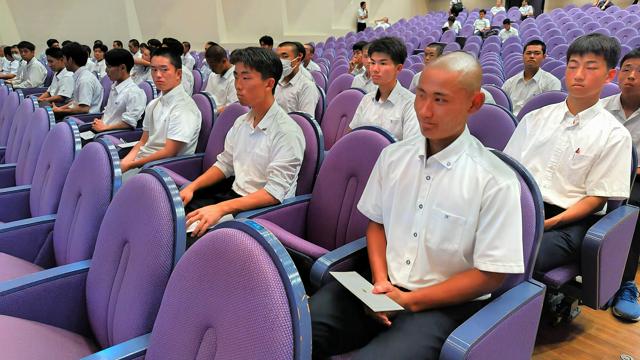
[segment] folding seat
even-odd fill
[[[512,111],[512,104],[510,99],[507,95],[502,88],[494,85],[483,85],[482,88],[489,92],[492,96],[496,102],[496,104],[502,106],[510,112]]]
[[[195,152],[198,153],[204,152],[210,135],[211,130],[216,119],[216,112],[217,106],[212,95],[206,92],[197,92],[192,97],[201,114],[202,118],[201,127]]]
[[[638,30],[630,27],[625,27],[623,24],[623,28],[622,28],[615,32],[615,37],[619,40],[621,44],[626,44],[633,38],[638,36]]]
[[[327,89],[327,83],[328,81],[326,75],[321,71],[311,71],[311,73],[313,77],[316,84],[317,85],[321,88],[326,91]]]
[[[103,93],[102,102],[100,107],[100,111],[102,112],[106,106],[110,93],[111,87],[113,83],[108,76],[104,76],[100,81],[101,84],[103,89]]]
[[[345,74],[349,74],[349,70],[348,65],[338,65],[332,64],[332,68],[330,73],[329,76],[329,88],[334,81],[335,80],[340,76]]]
[[[523,71],[524,69],[524,63],[522,62],[517,62],[512,67],[507,69],[505,66],[505,78],[508,79]]]
[[[584,31],[582,29],[578,28],[574,29],[572,29],[567,31],[565,35],[565,40],[566,38],[567,43],[571,43],[577,38],[580,36],[584,35]]]
[[[621,92],[621,90],[617,84],[611,83],[606,83],[601,91],[600,98],[603,98],[615,95]]]
[[[332,101],[328,103],[327,109],[321,126],[324,139],[324,150],[329,151],[339,139],[346,134],[348,127],[351,122],[356,111],[364,95],[362,91],[358,89],[348,89],[334,97]]]
[[[5,153],[10,131],[14,120],[14,116],[21,102],[25,101],[20,92],[11,91],[7,94],[3,104],[2,111],[0,111],[0,162],[4,157]]]
[[[562,102],[567,98],[567,93],[560,91],[548,91],[537,95],[532,98],[525,104],[517,115],[518,122],[520,122],[525,115],[530,112],[541,108],[545,106]]]
[[[640,47],[640,35],[639,35],[627,40],[626,45],[632,48],[636,48]],[[0,136],[0,144],[2,144],[2,139]]]
[[[513,42],[509,44],[504,43],[501,52],[502,57],[505,58],[511,54],[515,54],[522,55],[523,51],[523,47],[522,45],[518,43]],[[508,39],[518,39],[514,37],[510,38]]]
[[[0,115],[1,113],[3,104],[11,91],[11,89],[2,83],[0,83]]]
[[[626,25],[621,21],[614,21],[609,24],[608,24],[607,28],[610,32],[612,34],[616,34],[621,30],[625,29]],[[622,43],[622,39],[618,39],[621,41]],[[636,30],[638,29],[633,29]]]
[[[325,158],[311,194],[294,198],[273,207],[238,214],[237,218],[252,218],[272,232],[290,252],[304,282],[313,273],[311,281],[314,286],[320,285],[329,274],[328,271],[338,265],[329,260],[346,251],[365,248],[366,244],[364,237],[368,220],[355,208],[358,202],[374,165],[383,149],[393,142],[393,137],[387,132],[377,127],[362,127],[354,130],[339,140]]]
[[[604,27],[609,27],[609,23],[610,24],[616,21],[616,18],[610,15],[606,15],[598,19],[599,24]]]
[[[0,149],[0,163],[5,164],[14,164],[17,162],[23,138],[27,128],[29,119],[37,107],[37,102],[32,98],[20,99],[20,95],[14,93],[9,95],[6,106],[6,111],[5,115],[11,114],[11,118],[5,117],[2,127],[3,134],[6,126],[6,139],[5,146]],[[20,100],[14,111],[13,105],[16,105],[15,100]]]
[[[459,51],[461,49],[460,44],[459,44],[456,42],[450,42],[452,43],[448,43],[443,50],[443,53],[447,53],[455,51]]]
[[[203,79],[203,76],[200,70],[194,68],[194,69],[191,70],[194,78],[194,82],[192,94],[195,94],[205,90],[204,89],[204,88],[208,79]]]
[[[608,14],[613,14],[621,10],[618,6],[614,5],[609,7],[603,11]]]
[[[401,86],[408,90],[415,74],[413,71],[406,68],[403,68],[398,74],[397,79]]]
[[[170,274],[185,249],[185,218],[177,187],[167,178],[161,178],[157,172],[137,174],[120,189],[107,209],[99,231],[92,260],[84,260],[9,281],[0,285],[0,358],[58,359],[76,359],[145,334],[151,330]],[[29,342],[27,347],[22,340],[27,338]]]
[[[440,38],[440,42],[448,44],[449,43],[454,42],[457,35],[454,30],[448,30],[444,32]]]
[[[597,22],[592,21],[585,24],[583,24],[583,29],[585,32],[586,33],[590,33],[595,32],[598,28],[599,30],[600,26]]]
[[[86,146],[75,159],[65,182],[56,214],[38,216],[26,220],[7,223],[0,226],[0,282],[39,272],[47,268],[65,265],[90,258],[93,253],[96,237],[106,209],[121,184],[121,174],[116,150],[114,146],[105,142],[95,142]]]
[[[632,4],[626,8],[627,12],[635,14],[640,14],[640,5],[638,4]]]
[[[484,73],[482,76],[482,85],[488,85],[490,84],[498,86],[502,86],[504,82],[498,75],[491,73]]]
[[[410,68],[410,70],[417,74],[418,73],[422,71],[424,67],[424,63],[414,63]]]
[[[566,70],[566,65],[562,64],[558,66],[549,71],[549,72],[557,78],[561,80],[563,80],[565,76]]]
[[[487,147],[502,151],[506,146],[514,131],[517,125],[517,121],[510,111],[498,105],[490,104],[484,104],[478,111],[470,116],[467,123],[470,133],[483,143]]]
[[[562,55],[552,56],[550,53],[547,58],[543,63],[541,67],[543,70],[548,72],[560,66],[562,66],[566,64],[562,61],[556,59],[562,59],[566,57],[566,48],[564,52]]]
[[[317,104],[313,115],[318,123],[321,123],[324,116],[324,114],[326,110],[326,94],[325,92],[320,86],[316,84],[316,87],[319,93],[319,96]]]
[[[640,16],[637,15],[632,13],[628,13],[628,14],[624,16],[621,20],[625,25],[630,26],[640,21]]]
[[[334,80],[329,82],[329,84],[326,96],[326,101],[328,106],[336,96],[346,90],[350,89],[353,82],[354,76],[348,73],[344,73],[334,78]]]

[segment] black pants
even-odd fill
[[[583,240],[589,228],[601,217],[596,215],[592,215],[578,222],[548,230],[544,232],[534,270],[534,274],[536,278],[540,279],[544,273],[557,267],[580,261],[581,248]],[[545,218],[549,219],[566,210],[556,206],[545,203]]]
[[[365,312],[364,305],[338,282],[334,281],[321,288],[310,300],[313,341],[313,359],[324,359],[330,356],[345,353],[359,349],[352,360],[363,359],[438,359],[442,346],[451,332],[485,305],[487,301],[476,301],[454,306],[415,313],[404,311],[391,319],[392,325],[388,328],[372,318]]]
[[[626,264],[622,279],[623,283],[627,281],[634,281],[638,268],[640,253],[640,218],[636,224],[635,230]],[[640,206],[640,182],[635,182],[632,191],[629,203],[636,206]]]
[[[366,28],[366,23],[363,23],[357,22],[357,32],[360,32],[365,30]]]

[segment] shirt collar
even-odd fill
[[[540,67],[536,73],[530,80],[535,80],[536,83],[538,83],[544,71],[541,67]],[[524,83],[525,82],[524,73],[525,75],[524,70],[520,73],[520,81],[521,79]]]
[[[398,103],[400,99],[401,86],[397,80],[396,79],[396,83],[392,91],[386,101],[387,101],[394,105]],[[372,99],[375,101],[379,101],[380,97],[380,90],[378,87],[375,97]]]
[[[231,77],[233,76],[233,71],[234,73],[235,66],[233,66],[229,68],[221,78],[227,80]]]
[[[293,78],[290,79],[288,83],[285,83],[283,79],[280,80],[279,83],[282,86],[294,85],[297,83],[302,76],[301,71],[301,69],[300,68],[296,74],[295,74]]]
[[[463,153],[465,153],[471,141],[471,135],[466,125],[464,131],[447,147],[431,157],[432,158],[446,168],[451,169]],[[420,136],[418,141],[420,145],[418,151],[418,156],[423,162],[426,158],[426,148],[428,145],[428,140]]]
[[[163,94],[159,97],[159,101],[164,105],[168,105],[172,103],[181,97],[186,94],[182,85],[178,83],[178,85],[168,92]]]
[[[270,127],[280,109],[280,108],[275,99],[272,105],[257,126],[260,130],[265,131]],[[254,115],[252,110],[246,118],[246,120],[249,126],[253,127],[253,123]]]
[[[116,83],[114,83],[114,88],[116,93],[120,93],[125,89],[134,83],[130,77],[116,85]]]
[[[564,123],[568,127],[584,125],[584,124],[592,119],[597,117],[603,109],[603,108],[599,101],[592,106],[580,112],[574,116],[568,109],[567,101],[565,100],[562,104],[562,108],[564,111],[564,115],[561,123]]]

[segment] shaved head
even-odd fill
[[[475,57],[463,51],[455,51],[437,58],[428,64],[428,68],[431,70],[441,69],[446,71],[458,73],[458,84],[465,89],[471,94],[473,94],[480,91],[482,80],[482,70],[481,66]]]

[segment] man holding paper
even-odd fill
[[[384,294],[406,310],[392,313],[367,311],[359,300],[337,282],[332,282],[318,291],[310,300],[314,358],[318,359],[359,349],[352,359],[437,359],[444,341],[453,330],[485,305],[492,292],[499,288],[507,275],[524,272],[519,183],[513,171],[472,136],[466,126],[468,116],[478,110],[485,101],[480,88],[482,71],[476,59],[464,52],[454,52],[435,60],[424,71],[416,90],[415,108],[422,135],[389,146],[380,154],[357,208],[371,220],[367,229],[368,254],[373,283],[373,293]]]

